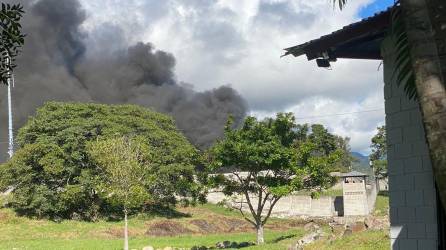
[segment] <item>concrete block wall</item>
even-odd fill
[[[317,199],[314,199],[307,195],[290,195],[285,197],[284,197],[277,202],[271,214],[274,217],[288,217],[304,215],[306,216],[327,217],[336,216],[338,212],[335,208],[335,203],[340,201],[334,197],[321,197]],[[232,204],[235,208],[240,206],[240,201],[244,201],[243,197],[226,197],[222,192],[210,192],[207,197],[208,202],[215,204],[225,201]],[[251,199],[254,207],[257,207],[257,197],[251,195]],[[246,211],[250,211],[248,206],[245,202],[241,209]],[[336,206],[340,207],[338,203]]]
[[[383,50],[384,62],[384,77],[385,85],[384,89],[385,101],[388,154],[388,161],[390,208],[390,225],[391,249],[398,250],[432,250],[437,249],[437,242],[436,199],[434,181],[428,149],[425,138],[420,109],[418,103],[407,98],[402,86],[398,86],[392,79],[394,53],[387,51],[385,45]]]
[[[368,215],[368,208],[367,193],[366,186],[363,180],[360,180],[363,182],[349,183],[344,183],[343,186],[344,211],[344,216]]]

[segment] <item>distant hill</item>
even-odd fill
[[[353,162],[352,166],[352,170],[355,170],[363,173],[370,174],[372,173],[372,169],[370,168],[369,161],[369,157],[362,154],[358,152],[351,152],[351,155],[358,160],[357,162]]]

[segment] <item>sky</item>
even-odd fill
[[[172,53],[176,59],[175,73],[178,81],[192,84],[195,90],[202,91],[225,85],[229,85],[238,91],[247,101],[251,115],[261,118],[271,116],[278,112],[294,112],[299,123],[321,123],[328,127],[331,132],[351,138],[352,151],[368,154],[371,137],[376,133],[376,127],[384,124],[384,107],[382,69],[379,61],[353,60],[338,60],[330,70],[317,67],[315,61],[308,61],[304,56],[297,58],[291,56],[280,58],[284,48],[303,43],[334,31],[383,9],[394,2],[386,0],[360,0],[350,1],[342,12],[334,8],[329,0],[190,0],[186,1],[174,0],[130,0],[126,1],[110,0],[81,0],[88,16],[83,28],[93,34],[86,39],[95,39],[105,43],[130,44],[140,41],[150,42],[158,49]],[[113,32],[117,28],[126,35],[118,41],[107,40],[105,32]]]

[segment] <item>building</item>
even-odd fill
[[[368,196],[366,180],[367,175],[356,171],[353,171],[342,175],[343,197],[343,215],[346,216],[367,215],[374,206],[369,207],[368,202]],[[376,195],[376,188],[375,190],[375,197]]]
[[[388,153],[389,195],[390,199],[390,225],[391,248],[397,250],[422,250],[445,249],[445,220],[444,210],[438,198],[422,121],[419,103],[408,99],[403,89],[392,76],[395,58],[394,48],[387,35],[390,29],[392,12],[397,6],[352,24],[332,33],[302,44],[285,49],[285,55],[301,56],[306,55],[309,61],[316,59],[318,67],[328,67],[339,58],[383,60],[384,70],[384,89]]]

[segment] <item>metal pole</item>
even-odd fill
[[[8,154],[10,158],[12,158],[14,151],[13,129],[13,123],[12,110],[11,97],[12,99],[11,92],[11,80],[13,77],[13,76],[10,71],[8,74],[7,85],[8,83],[8,127],[9,139]],[[7,63],[9,66],[10,60],[9,56],[6,60],[7,60]]]

